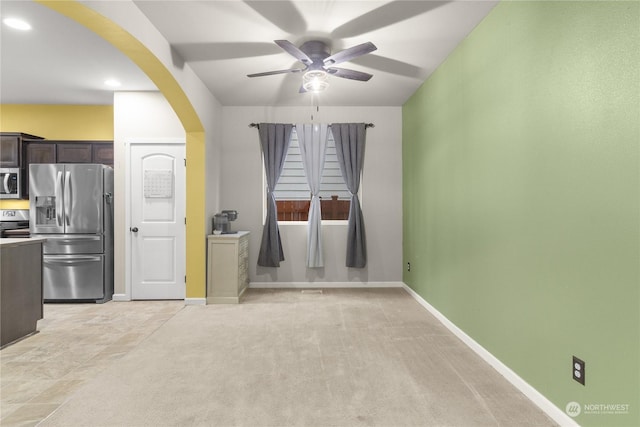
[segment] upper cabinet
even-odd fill
[[[113,147],[113,142],[97,141],[68,141],[56,143],[56,149],[57,163],[95,163],[108,165],[113,167],[114,160]]]
[[[23,176],[22,180],[25,184],[22,193],[28,199],[29,189],[29,165],[37,163],[98,163],[113,166],[113,142],[109,141],[64,141],[42,140],[25,140],[23,146]]]
[[[114,161],[114,150],[113,143],[93,143],[92,146],[92,159],[94,163],[99,163],[108,165],[113,167]]]
[[[46,140],[41,137],[24,133],[14,132],[0,132],[0,168],[20,168],[21,193],[23,198],[28,198],[29,192],[29,165],[36,163],[94,163],[105,164],[113,167],[114,162],[113,141],[60,141]]]
[[[45,140],[43,141],[27,141],[25,145],[25,168],[28,169],[28,165],[32,163],[98,163],[113,166],[113,141],[63,141]]]
[[[49,143],[38,143],[40,142],[32,143],[28,142],[25,144],[24,155],[24,159],[25,169],[28,169],[29,164],[42,163],[56,163],[56,145]]]
[[[57,143],[56,146],[57,163],[92,163],[92,148],[91,143],[77,142],[72,142],[68,143]]]
[[[22,161],[23,143],[25,139],[36,139],[41,140],[41,137],[22,133],[1,132],[0,135],[0,168],[20,168],[22,165]]]

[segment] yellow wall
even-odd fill
[[[7,104],[0,106],[0,132],[21,132],[43,137],[47,139],[64,140],[113,140],[113,105],[29,105]],[[0,200],[0,209],[29,209],[29,204],[28,200]]]
[[[43,137],[47,139],[90,140],[113,140],[114,136],[113,129],[113,105],[32,105],[6,104],[0,106],[0,132],[23,132]]]

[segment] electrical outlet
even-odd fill
[[[407,262],[407,271],[409,272],[411,271],[411,267],[410,262]]]
[[[585,385],[585,362],[573,355],[572,366],[572,373],[573,379],[580,383],[580,384]]]

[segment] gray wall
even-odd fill
[[[402,153],[401,149],[402,127],[401,107],[320,107],[319,112],[315,108],[285,107],[223,107],[222,168],[220,209],[238,209],[238,220],[231,224],[235,230],[250,230],[250,281],[255,284],[276,282],[286,285],[304,285],[310,282],[358,285],[360,283],[392,282],[396,284],[402,281]],[[347,222],[323,223],[323,238],[325,267],[321,269],[306,269],[306,250],[307,230],[306,223],[280,224],[280,230],[286,259],[279,268],[257,267],[257,255],[261,240],[264,212],[264,183],[261,155],[257,129],[247,127],[252,122],[310,123],[312,114],[315,123],[350,122],[373,122],[376,128],[368,129],[363,176],[361,184],[361,200],[365,218],[368,246],[368,266],[364,269],[345,268],[346,238]],[[216,212],[208,212],[210,217]]]

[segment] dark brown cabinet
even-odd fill
[[[24,139],[43,139],[37,136],[21,133],[2,132],[0,135],[0,168],[20,168],[22,165],[22,150]]]
[[[95,163],[105,164],[113,167],[114,161],[114,152],[113,143],[94,143],[92,146],[92,162]]]
[[[113,142],[95,141],[56,141],[56,163],[98,163],[113,166]]]
[[[56,151],[57,163],[92,163],[92,147],[91,143],[72,142],[70,143],[56,143]]]
[[[0,244],[0,291],[2,295],[0,302],[0,347],[35,332],[37,328],[37,321],[43,318],[43,291],[42,284],[43,272],[42,239],[15,239],[11,242],[3,238]]]
[[[28,164],[37,163],[56,163],[56,145],[50,143],[39,142],[35,143],[27,143],[25,149],[25,165],[28,170]]]
[[[19,148],[20,144],[20,140],[18,137],[2,135],[0,138],[0,167],[5,168],[14,168],[19,167],[20,163]]]
[[[25,140],[23,150],[23,171],[22,180],[25,184],[22,194],[24,198],[28,198],[29,194],[29,165],[36,163],[97,163],[112,166],[114,161],[113,148],[113,142],[109,141],[65,141],[43,140]]]

